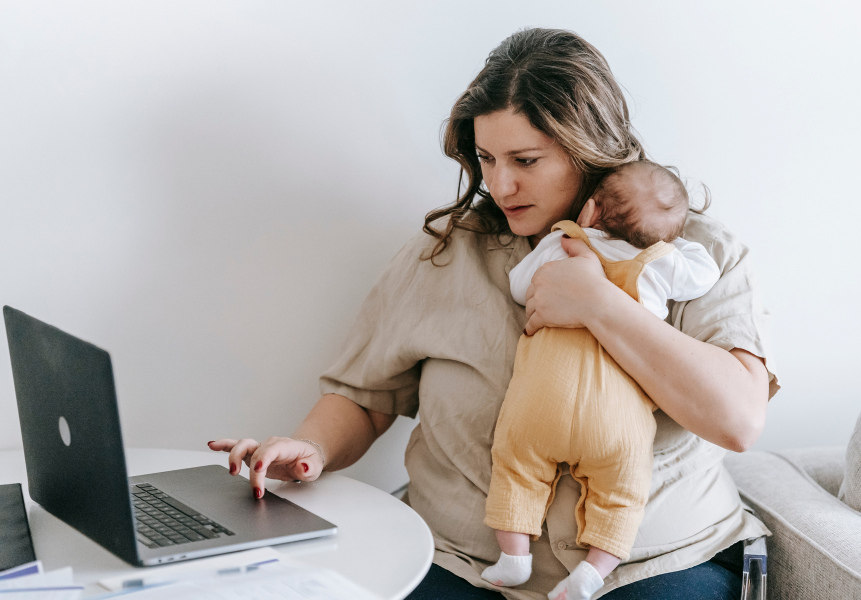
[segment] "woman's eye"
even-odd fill
[[[534,165],[537,161],[539,159],[535,158],[520,158],[516,159],[516,161],[523,166],[527,166],[526,167]]]
[[[492,159],[490,156],[482,154],[477,154],[479,161],[480,162],[484,163],[492,161]]]

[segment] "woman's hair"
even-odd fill
[[[645,156],[641,143],[632,130],[624,96],[606,61],[599,51],[576,34],[563,30],[533,28],[520,31],[506,39],[490,53],[482,70],[456,102],[446,123],[443,139],[444,153],[461,165],[457,200],[452,204],[432,211],[426,215],[424,230],[439,240],[428,257],[432,261],[446,249],[454,228],[495,235],[511,234],[506,218],[482,184],[481,167],[476,153],[473,121],[477,117],[510,108],[527,117],[532,125],[556,141],[568,152],[575,166],[582,173],[582,184],[571,208],[570,219],[576,220],[583,206],[605,174],[623,164],[639,160]],[[432,228],[431,223],[449,216],[443,232]],[[465,172],[467,189],[461,192]]]

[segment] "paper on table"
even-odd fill
[[[32,588],[25,589],[5,590],[0,591],[0,599],[5,600],[79,600],[84,588],[80,586],[72,586],[70,587]]]
[[[254,573],[232,576],[226,576],[204,581],[188,581],[167,585],[144,588],[137,592],[127,591],[115,595],[132,600],[380,600],[380,598],[348,580],[334,571],[276,564],[262,568]],[[116,597],[111,593],[100,598]]]
[[[239,568],[268,561],[285,559],[285,555],[269,547],[265,547],[246,551],[233,553],[157,567],[142,568],[121,576],[100,580],[99,584],[108,590],[115,591],[130,587],[145,585],[185,578],[198,574],[205,577],[218,571],[234,568]]]
[[[83,592],[84,587],[74,585],[71,567],[44,573],[40,573],[8,579],[0,580],[0,600],[77,600]]]
[[[41,573],[9,579],[0,580],[0,591],[11,589],[28,588],[65,587],[74,586],[71,566],[46,573]]]
[[[41,561],[37,561],[26,563],[10,569],[0,572],[0,581],[42,573],[43,569]]]

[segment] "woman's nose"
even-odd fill
[[[517,191],[517,183],[516,176],[512,169],[502,165],[495,167],[493,175],[493,179],[488,186],[490,192],[492,197],[498,200],[514,195]]]

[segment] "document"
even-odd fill
[[[73,575],[70,567],[45,573],[42,569],[41,562],[35,561],[0,573],[0,600],[77,600],[81,595],[84,588],[73,583]]]
[[[42,573],[43,569],[41,561],[32,561],[4,571],[0,572],[0,581],[31,575]]]
[[[105,600],[109,598],[121,598],[131,600],[381,600],[378,596],[367,591],[332,570],[292,566],[279,562],[267,564],[252,572],[236,575],[226,575],[208,579],[180,581],[170,584],[159,584],[135,590],[130,588],[111,594],[96,597],[91,600]]]
[[[250,567],[286,559],[285,555],[269,547],[264,547],[245,551],[161,566],[137,569],[120,576],[100,580],[99,584],[106,589],[114,591],[130,588],[137,588],[162,583],[174,582],[191,579],[211,579],[221,575],[243,573]]]

